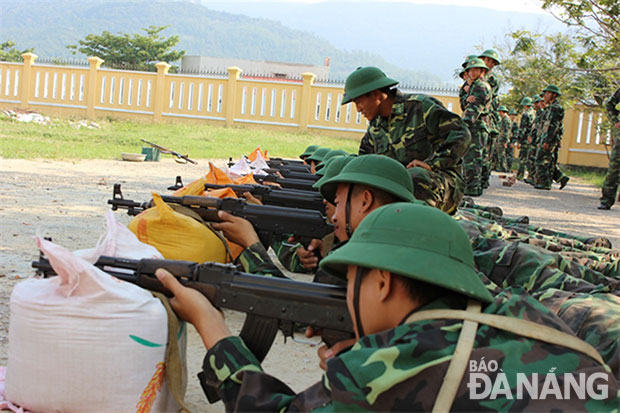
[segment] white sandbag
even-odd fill
[[[115,215],[110,209],[105,214],[106,231],[100,238],[94,248],[73,251],[75,255],[90,263],[95,263],[100,255],[133,259],[151,258],[160,259],[164,258],[162,254],[154,247],[139,241],[135,234],[124,225],[116,219]]]
[[[58,276],[45,279],[36,278],[26,279],[15,286],[10,299],[10,315],[8,358],[5,395],[7,400],[28,410],[39,412],[81,412],[178,411],[178,406],[169,391],[164,379],[164,362],[168,332],[166,312],[161,302],[144,289],[112,277],[63,248],[48,241],[37,238],[38,247],[45,253]]]

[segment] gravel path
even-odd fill
[[[0,159],[0,306],[0,366],[6,366],[8,346],[9,295],[14,285],[22,279],[34,274],[29,264],[39,256],[33,238],[35,234],[49,236],[57,243],[69,249],[93,247],[104,230],[104,214],[108,208],[106,202],[112,195],[113,183],[121,183],[125,197],[141,201],[149,199],[152,191],[165,193],[165,187],[173,184],[175,176],[181,175],[186,183],[208,172],[208,161],[198,159],[199,165],[181,165],[168,158],[156,163],[139,163],[95,160],[70,162]],[[538,191],[526,184],[518,183],[511,187],[503,187],[497,177],[493,176],[491,186],[482,197],[475,199],[480,205],[500,205],[507,216],[528,215],[532,224],[582,235],[603,235],[611,239],[615,247],[620,246],[620,205],[607,212],[596,210],[601,191],[574,178],[564,190]],[[320,374],[314,348],[291,342],[284,344],[280,336],[264,363],[264,368],[298,391],[315,382]],[[195,331],[190,328],[188,354],[189,384],[187,395],[187,406],[194,411],[224,411],[221,403],[209,407],[195,377],[201,366],[204,349]],[[227,318],[232,326],[238,328],[242,322],[241,315],[229,313]],[[123,222],[128,223],[131,218],[120,212],[116,216]],[[215,164],[222,167],[225,162],[219,159]]]

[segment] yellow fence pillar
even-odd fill
[[[303,84],[302,91],[300,98],[300,114],[299,127],[302,132],[306,132],[308,128],[308,123],[310,114],[312,90],[312,86],[316,77],[313,73],[307,72],[302,73]]]
[[[28,52],[21,55],[24,61],[21,75],[20,94],[20,108],[27,108],[31,93],[33,80],[31,79],[32,73],[32,65],[34,61],[38,56],[32,53]]]
[[[95,110],[96,94],[98,79],[98,71],[100,67],[104,60],[96,56],[88,57],[89,65],[89,70],[87,86],[86,97],[87,114],[87,118],[92,120],[95,119]]]
[[[164,104],[166,99],[165,94],[165,78],[171,66],[165,62],[160,62],[155,65],[157,69],[157,76],[155,84],[155,89],[153,92],[154,99],[153,106],[153,110],[154,114],[153,121],[157,122],[161,121]]]
[[[232,126],[234,122],[235,110],[236,106],[237,88],[237,83],[240,75],[242,71],[239,67],[233,66],[227,68],[229,75],[225,98],[225,108],[226,126]]]

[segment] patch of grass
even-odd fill
[[[97,121],[100,129],[75,128],[66,120],[54,120],[51,125],[18,122],[5,116],[0,116],[0,156],[8,158],[33,159],[37,158],[54,159],[118,159],[123,152],[140,153],[142,147],[148,146],[139,140],[142,138],[191,157],[201,159],[226,159],[230,157],[237,159],[244,154],[248,154],[260,145],[263,150],[268,150],[272,156],[295,158],[310,144],[345,150],[352,153],[357,153],[359,141],[345,138],[340,139],[310,134],[280,132],[242,127],[229,128],[206,125],[179,123],[164,123],[156,124],[144,122],[101,119]]]
[[[601,168],[592,167],[570,166],[567,165],[562,167],[564,173],[572,177],[577,177],[586,181],[591,184],[596,186],[600,188],[603,185],[607,169]]]

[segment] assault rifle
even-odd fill
[[[282,178],[277,175],[273,174],[268,174],[266,175],[253,175],[254,179],[259,183],[270,182],[279,184],[283,188],[297,189],[301,190],[312,191],[317,191],[312,186],[314,182],[305,179],[287,178],[286,177]]]
[[[248,203],[243,199],[229,198],[222,199],[200,196],[161,196],[164,202],[188,207],[192,211],[198,214],[202,220],[209,222],[221,222],[217,212],[221,210],[245,219],[252,223],[263,245],[267,248],[272,244],[276,236],[284,237],[293,234],[297,240],[307,247],[312,239],[320,239],[333,231],[333,225],[328,223],[320,212],[316,211],[269,205],[259,205]],[[108,204],[112,205],[112,210],[127,209],[129,215],[136,215],[152,206],[152,201],[139,203],[123,197],[120,184],[114,184],[113,199],[108,200]]]
[[[274,174],[269,174],[267,175],[253,175],[255,181],[262,185],[265,182],[271,182],[277,184],[281,187],[287,189],[293,189],[318,193],[316,189],[311,186],[315,183],[309,179],[283,178]],[[178,190],[184,186],[181,177],[177,176],[174,185],[167,187],[168,190]]]
[[[273,167],[277,167],[282,165],[291,166],[307,166],[307,164],[302,160],[298,159],[276,158],[271,158],[265,162],[269,165]]]
[[[217,307],[246,313],[247,317],[240,334],[246,344],[258,359],[262,361],[270,349],[278,329],[287,337],[293,338],[296,327],[303,326],[312,326],[316,329],[322,329],[322,338],[330,346],[339,341],[354,337],[352,324],[346,305],[346,288],[334,285],[304,282],[281,278],[248,274],[238,271],[234,266],[215,263],[199,263],[185,261],[146,259],[138,260],[101,256],[95,265],[111,275],[153,291],[160,292],[170,297],[171,293],[163,287],[154,274],[158,268],[164,268],[174,275],[183,285],[197,290],[206,297]],[[39,261],[34,261],[31,265],[46,276],[56,275],[47,259],[41,257]],[[213,388],[209,387],[202,372],[199,376],[204,391],[211,403],[218,400]]]
[[[309,172],[301,172],[293,170],[287,169],[280,169],[268,168],[262,170],[270,174],[275,174],[279,173],[285,178],[308,180],[314,182],[318,181],[320,178],[320,176],[313,174]]]
[[[223,185],[206,183],[204,189],[217,189],[230,188],[239,196],[247,192],[260,199],[263,204],[268,205],[280,206],[303,209],[314,210],[323,213],[325,209],[323,202],[323,198],[316,192],[291,189],[284,189],[274,186],[245,184],[239,185],[227,184]]]
[[[157,149],[162,153],[166,154],[170,154],[174,156],[175,157],[175,161],[179,163],[185,163],[189,162],[193,164],[197,164],[197,162],[189,158],[188,155],[183,155],[179,153],[143,139],[141,139],[141,141]]]

